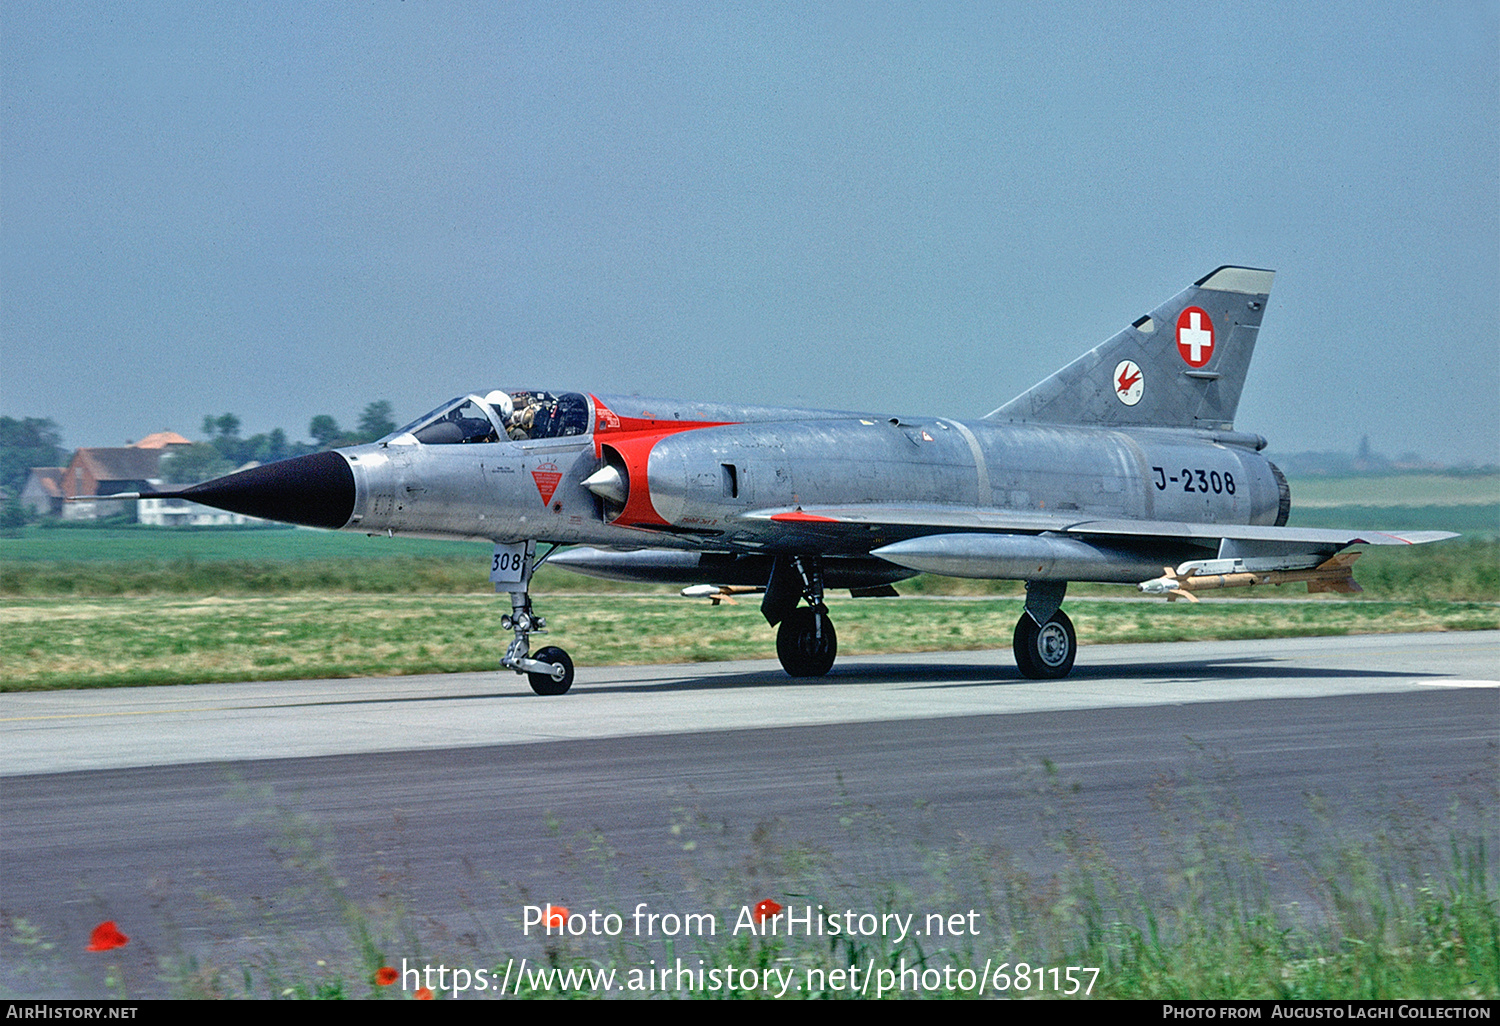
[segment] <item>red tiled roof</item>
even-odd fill
[[[145,449],[161,449],[171,445],[188,445],[192,444],[189,440],[174,432],[168,431],[160,431],[148,435],[133,444],[132,448]]]

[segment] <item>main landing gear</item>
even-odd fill
[[[1013,650],[1018,668],[1023,676],[1033,679],[1058,679],[1068,676],[1073,666],[1077,649],[1076,633],[1072,622],[1060,608],[1067,582],[1027,582],[1027,599],[1026,610],[1017,622],[1013,638]]]
[[[777,655],[784,669],[792,677],[817,677],[826,675],[834,663],[837,652],[837,636],[823,600],[823,585],[821,565],[817,557],[781,556],[776,558],[761,609],[769,623],[777,626]],[[797,606],[800,599],[806,599],[807,606]]]
[[[540,695],[562,695],[570,689],[574,676],[572,660],[563,649],[552,646],[542,648],[532,656],[529,652],[529,635],[545,632],[546,620],[533,611],[529,594],[529,584],[534,571],[556,549],[555,545],[540,559],[535,558],[536,546],[534,542],[509,545],[496,544],[491,576],[497,592],[510,592],[513,612],[501,617],[501,629],[514,631],[514,636],[500,665],[526,675],[534,692]]]
[[[798,607],[779,625],[777,636],[777,655],[786,672],[792,677],[814,677],[826,675],[835,661],[837,650],[836,632],[824,606],[819,602],[814,607]]]

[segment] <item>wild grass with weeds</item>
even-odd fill
[[[827,841],[811,841],[776,818],[739,829],[683,803],[662,827],[679,857],[642,873],[599,831],[573,831],[552,817],[540,827],[554,835],[572,893],[539,895],[498,878],[461,922],[426,916],[404,896],[399,867],[384,866],[376,900],[355,900],[324,828],[259,793],[274,831],[273,855],[301,881],[270,904],[226,911],[239,939],[208,951],[179,939],[180,953],[159,960],[159,989],[180,998],[412,998],[410,975],[387,987],[376,982],[380,968],[448,967],[446,997],[494,997],[501,984],[515,997],[1026,997],[1281,999],[1500,998],[1500,924],[1494,848],[1486,836],[1493,797],[1434,817],[1396,803],[1355,833],[1313,798],[1309,824],[1290,835],[1265,836],[1240,807],[1229,761],[1200,752],[1201,774],[1161,778],[1151,791],[1154,829],[1137,833],[1130,852],[1109,849],[1078,810],[1077,788],[1043,760],[1026,777],[1050,850],[1022,855],[989,838],[919,841],[840,787],[829,810]],[[914,917],[907,935],[733,927],[767,898],[785,909]],[[560,901],[621,918],[617,936],[522,934],[522,906]],[[628,925],[639,901],[658,911],[712,913],[714,933],[638,936]],[[11,919],[6,947],[42,961],[51,943],[26,919]],[[285,926],[290,912],[315,913],[324,925],[312,931]],[[960,926],[939,936],[927,914]]]

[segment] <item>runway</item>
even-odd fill
[[[1471,632],[1086,647],[1069,679],[1038,683],[1020,677],[1008,650],[841,658],[828,678],[789,680],[773,660],[579,669],[573,691],[559,698],[535,697],[522,677],[509,672],[0,694],[0,776],[144,766],[441,749],[641,735],[1249,700],[1385,693],[1500,680],[1500,632]]]
[[[1500,720],[1500,632],[1088,647],[1069,680],[1045,684],[1020,679],[1007,652],[844,658],[826,681],[792,681],[768,662],[581,670],[572,694],[539,699],[513,674],[208,686],[1,696],[0,913],[12,934],[19,918],[58,947],[52,959],[6,963],[0,990],[21,994],[98,992],[101,973],[82,949],[93,923],[112,918],[140,941],[125,954],[160,993],[159,958],[185,955],[232,965],[258,937],[341,946],[350,905],[422,924],[425,949],[518,949],[521,905],[546,899],[578,907],[704,908],[796,889],[828,900],[869,901],[869,887],[889,884],[930,903],[939,862],[954,903],[974,901],[965,858],[1046,875],[1076,861],[1078,837],[1142,874],[1169,870],[1175,844],[1223,823],[1256,854],[1285,861],[1294,838],[1366,837],[1404,815],[1413,829],[1451,816],[1493,819]]]

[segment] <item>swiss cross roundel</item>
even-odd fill
[[[1177,321],[1176,330],[1177,347],[1183,360],[1192,367],[1199,368],[1208,363],[1214,347],[1214,328],[1209,314],[1199,307],[1191,306],[1182,311]]]
[[[1214,354],[1214,322],[1202,306],[1191,306],[1178,315],[1178,352],[1190,368],[1202,368]]]

